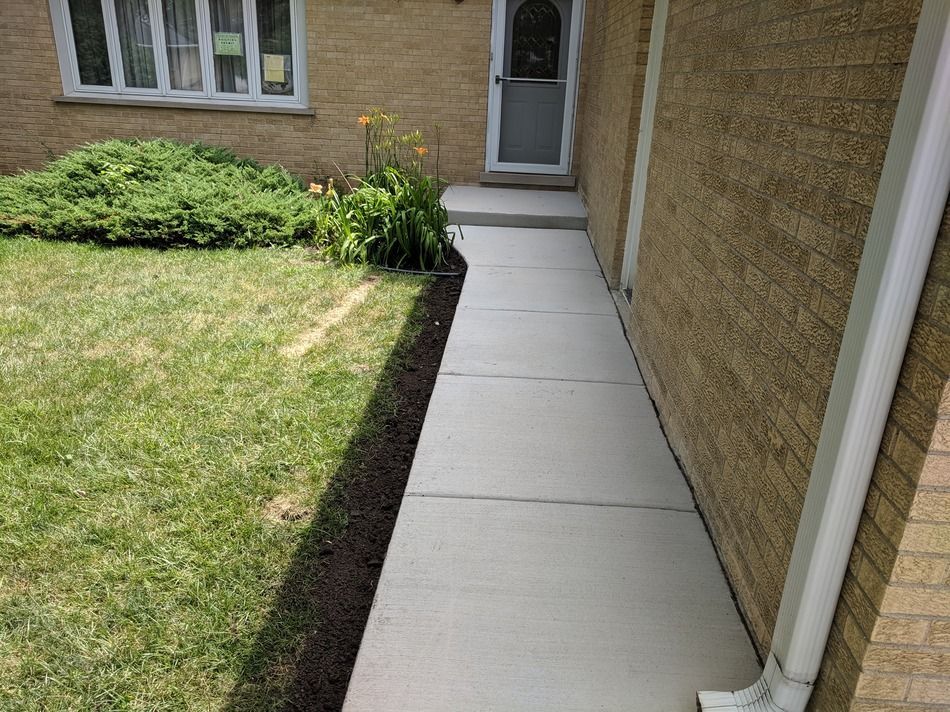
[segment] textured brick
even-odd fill
[[[892,579],[895,583],[914,584],[941,584],[947,576],[948,568],[947,561],[940,558],[925,557],[901,554],[896,561],[892,574]]]
[[[914,619],[893,618],[879,617],[874,627],[871,640],[875,642],[908,645],[920,645],[926,642],[929,621]]]
[[[908,649],[892,647],[872,646],[868,651],[864,659],[865,669],[878,671],[917,674],[944,675],[950,668],[950,653]]]
[[[899,701],[904,699],[910,682],[905,675],[885,675],[865,674],[860,677],[856,686],[856,696],[879,700],[890,700]]]
[[[907,699],[912,702],[935,703],[944,703],[950,699],[950,679],[943,677],[936,679],[932,678],[916,677],[911,683],[910,689]]]
[[[646,60],[652,19],[652,3],[647,0],[588,0],[586,4],[585,31],[577,107],[577,127],[573,165],[578,181],[578,189],[588,207],[590,236],[608,280],[615,285],[620,276],[642,99]]]
[[[892,586],[887,588],[881,606],[881,611],[885,613],[909,615],[919,615],[934,618],[945,616],[950,609],[950,587],[942,586],[938,588],[926,587]]]
[[[946,647],[950,648],[950,620],[940,620],[932,623],[928,640],[928,644],[935,647]]]
[[[113,137],[165,137],[227,145],[243,155],[281,164],[304,178],[336,174],[338,165],[346,172],[361,172],[363,160],[363,134],[355,119],[368,108],[379,106],[401,114],[406,129],[420,129],[432,140],[435,122],[442,125],[441,173],[450,180],[475,182],[484,168],[491,0],[466,0],[463,4],[445,0],[368,0],[358,3],[347,0],[307,0],[309,95],[314,117],[263,113],[54,103],[51,99],[63,92],[50,23],[48,3],[37,0],[3,0],[0,4],[0,38],[6,70],[0,92],[0,173],[37,167],[47,159],[47,150],[59,155],[81,143]],[[11,62],[24,68],[17,74],[10,73]]]
[[[847,316],[914,32],[919,2],[902,0],[738,4],[701,0],[671,0],[665,41],[630,324],[631,338],[673,448],[683,463],[760,650],[767,649]],[[907,698],[914,682],[924,691],[920,678],[939,679],[950,657],[935,653],[928,636],[941,615],[949,616],[946,507],[950,481],[950,413],[944,393],[950,368],[950,217],[945,217],[910,341],[811,708],[818,711],[916,709],[933,702]]]
[[[914,504],[914,514],[917,519],[943,522],[950,522],[950,492],[936,491],[922,491],[917,494]]]

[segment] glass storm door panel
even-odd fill
[[[507,3],[504,46],[503,75],[495,78],[501,85],[501,110],[498,160],[503,163],[555,165],[560,164],[567,93],[567,79],[572,7],[572,0],[511,0]]]

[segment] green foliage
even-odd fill
[[[396,167],[387,167],[361,181],[352,191],[342,194],[331,188],[321,202],[321,230],[325,231],[327,240],[326,253],[345,264],[369,263],[394,268],[434,270],[443,264],[454,241],[454,234],[447,229],[448,215],[441,198],[442,182],[428,176],[407,174]]]
[[[187,145],[165,140],[112,140],[80,148],[51,163],[45,170],[0,179],[0,236],[25,236],[74,241],[91,241],[118,245],[228,247],[285,245],[315,240],[316,216],[314,205],[299,182],[279,166],[262,167],[252,161],[240,159],[228,150],[196,143]]]
[[[378,108],[374,108],[359,118],[359,123],[365,127],[365,174],[369,176],[381,173],[388,168],[395,168],[405,173],[417,176],[423,175],[424,163],[429,151],[425,144],[423,136],[418,130],[401,133],[396,132],[400,119],[399,114],[387,113]],[[439,130],[437,125],[436,129],[438,157]],[[436,175],[438,179],[438,164],[436,164]]]

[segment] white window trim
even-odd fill
[[[291,25],[294,92],[292,96],[271,96],[262,93],[258,55],[257,0],[243,0],[246,21],[245,44],[247,51],[248,94],[219,93],[215,90],[210,17],[207,0],[195,0],[198,21],[201,34],[200,48],[203,88],[200,92],[170,89],[168,78],[164,21],[152,24],[158,89],[124,87],[123,69],[113,0],[102,0],[112,80],[112,86],[91,86],[81,84],[67,0],[49,0],[52,23],[63,84],[63,101],[78,102],[203,108],[207,109],[279,111],[283,109],[291,113],[310,113],[308,105],[306,10],[304,0],[291,0]],[[148,0],[153,17],[162,18],[160,0]]]

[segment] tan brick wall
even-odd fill
[[[846,709],[850,699],[852,712],[875,712],[886,709],[921,711],[950,708],[950,438],[950,208],[948,204],[922,296],[850,566],[845,599],[839,604],[830,643],[835,665],[826,667],[824,684],[817,690],[815,709]]]
[[[675,451],[679,454],[761,652],[768,649],[902,80],[920,3],[897,0],[721,3],[710,0],[671,0],[630,329],[638,358]],[[895,400],[814,702],[815,710],[920,709],[912,695],[938,697],[949,660],[938,648],[941,625],[950,616],[945,579],[912,586],[899,578],[912,561],[905,531],[930,543],[922,566],[938,578],[949,527],[917,519],[944,500],[915,489],[945,462],[938,454],[925,460],[947,371],[946,260],[937,257]],[[898,691],[900,675],[920,674]],[[888,644],[872,636],[910,636]],[[892,608],[901,596],[906,607],[899,615]],[[903,694],[905,708],[885,699]]]
[[[63,91],[46,0],[3,0],[0,4],[0,46],[3,58],[3,78],[0,82],[0,173],[40,166],[50,152],[60,154],[80,143],[111,137],[163,136],[223,145],[260,160],[280,162],[294,172],[308,177],[335,172],[334,161],[347,171],[360,171],[363,159],[363,139],[355,118],[368,107],[380,106],[403,115],[405,128],[419,128],[431,136],[434,122],[444,126],[441,165],[444,175],[452,180],[475,182],[484,163],[491,0],[320,0],[307,0],[309,87],[314,117],[258,113],[66,104],[51,101]]]
[[[579,85],[573,167],[581,194],[589,212],[589,233],[606,276],[612,285],[618,282],[621,267],[642,98],[653,5],[653,0],[587,0]]]

